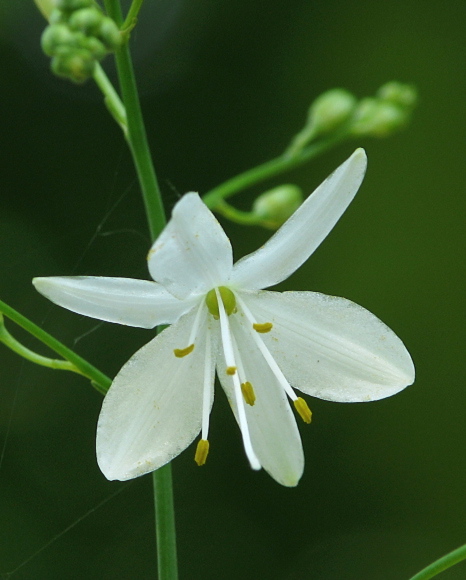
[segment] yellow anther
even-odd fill
[[[205,465],[209,450],[209,441],[202,439],[198,442],[194,459],[198,466]]]
[[[273,324],[269,322],[265,322],[267,323],[254,323],[253,326],[254,330],[255,330],[259,333],[265,333],[270,332],[273,326]]]
[[[236,374],[237,368],[233,366],[230,366],[226,368],[226,373],[231,376]]]
[[[195,344],[192,344],[187,347],[183,349],[174,349],[174,355],[179,358],[185,357],[186,356],[191,353],[194,349]]]
[[[236,304],[236,299],[234,293],[227,287],[222,286],[218,287],[218,291],[222,300],[225,310],[225,311],[228,316],[237,311]],[[207,293],[206,298],[206,304],[209,311],[215,319],[219,319],[219,309],[216,291],[213,289]]]
[[[303,420],[307,423],[311,423],[312,413],[306,402],[303,398],[299,397],[294,401],[293,402],[295,407],[297,411]]]
[[[250,382],[249,383],[248,381],[241,384],[241,390],[245,401],[248,405],[253,406],[255,402],[256,398],[255,393],[252,386]]]

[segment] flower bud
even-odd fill
[[[93,7],[89,8],[84,8],[73,12],[70,16],[68,22],[70,28],[74,30],[79,30],[86,34],[91,35],[96,34],[103,19],[105,18],[101,11]]]
[[[42,51],[49,56],[54,56],[59,48],[64,45],[70,45],[74,44],[74,39],[73,34],[65,24],[53,24],[46,27],[41,38]]]
[[[55,56],[52,60],[51,65],[52,70],[56,75],[67,78],[76,83],[81,83],[91,77],[94,71],[95,65],[95,60],[91,53],[85,49],[69,49],[68,52],[63,51],[59,56]]]
[[[311,105],[308,116],[309,122],[313,129],[314,134],[331,132],[338,128],[350,118],[356,107],[356,98],[349,92],[343,89],[332,89],[319,96]]]
[[[284,184],[267,191],[258,196],[253,204],[252,213],[261,219],[261,225],[270,229],[278,229],[296,210],[301,205],[303,198],[302,192],[300,188],[291,184]]]
[[[101,41],[94,37],[84,37],[80,45],[83,48],[87,49],[97,61],[101,60],[105,57],[107,53],[107,49]]]
[[[385,84],[378,90],[377,95],[380,99],[391,103],[404,109],[411,109],[415,106],[417,99],[417,92],[414,86],[393,81]]]
[[[63,12],[74,12],[74,11],[93,6],[93,0],[55,0],[55,4],[57,9]]]
[[[385,137],[391,134],[405,125],[408,119],[407,112],[387,101],[383,101],[373,98],[367,98],[361,100],[359,105],[356,110],[353,123],[351,129],[352,135],[366,135],[378,137]]]
[[[114,51],[121,45],[122,41],[122,37],[118,27],[112,19],[105,17],[101,22],[98,30],[96,35],[103,43],[109,51]]]

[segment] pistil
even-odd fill
[[[252,468],[256,470],[260,469],[261,465],[253,449],[249,431],[241,386],[238,374],[236,371],[231,377],[233,382],[239,424],[243,440],[245,451]],[[228,318],[219,290],[215,289],[217,300],[219,315],[222,344],[227,369],[233,367],[237,369],[233,344],[233,339],[230,330]]]

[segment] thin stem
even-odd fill
[[[347,136],[347,132],[337,134],[327,140],[318,142],[309,146],[298,153],[294,156],[282,155],[244,172],[230,179],[209,191],[203,197],[204,203],[211,209],[216,210],[221,201],[253,185],[302,165],[318,155],[333,147],[336,144],[343,141]]]
[[[128,128],[128,142],[132,155],[142,192],[148,224],[152,239],[156,238],[165,225],[165,216],[160,191],[151,157],[141,111],[132,62],[128,42],[124,42],[122,46],[116,51],[115,55],[121,92],[126,111]],[[124,24],[121,9],[118,0],[105,0],[105,5],[108,15],[113,18],[120,28]]]
[[[120,126],[126,138],[128,136],[127,117],[125,108],[118,94],[101,66],[97,62],[93,75],[94,80],[104,96],[107,108],[115,120]]]
[[[17,340],[9,333],[4,324],[3,315],[0,314],[0,342],[22,357],[29,361],[39,365],[58,370],[66,370],[80,374],[82,374],[80,370],[68,361],[48,358],[38,354],[26,347]]]
[[[251,212],[242,211],[235,208],[223,200],[219,200],[215,206],[215,210],[222,215],[231,221],[244,225],[262,225],[264,220],[259,216]]]
[[[62,343],[8,305],[0,300],[0,312],[18,325],[73,365],[79,373],[90,379],[93,386],[100,392],[105,394],[111,383],[111,379],[81,357],[68,348]]]
[[[126,18],[122,26],[122,31],[131,30],[135,26],[139,12],[142,6],[144,0],[133,0],[133,1],[129,10]]]
[[[166,221],[161,195],[152,161],[142,116],[128,41],[130,36],[127,33],[125,42],[115,55],[122,96],[127,115],[128,131],[128,143],[132,154],[141,188],[150,232],[153,240],[159,235],[165,225]],[[152,473],[153,484],[158,566],[158,580],[177,580],[178,576],[175,523],[171,467],[170,463]],[[104,0],[108,15],[114,19],[120,28],[124,29],[133,8],[136,14],[142,4],[138,0],[134,1],[126,22],[124,24],[119,0]]]
[[[172,475],[171,464],[169,463],[153,472],[153,482],[155,513],[158,565],[158,576],[159,580],[178,580],[176,537],[174,514],[174,507],[172,483]]]
[[[440,558],[422,570],[409,580],[428,580],[434,577],[456,564],[466,559],[466,544]]]

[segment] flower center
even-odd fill
[[[229,316],[236,311],[236,299],[234,293],[228,288],[224,286],[221,286],[217,289],[224,307],[226,314]],[[205,299],[208,311],[210,312],[215,319],[219,319],[220,315],[217,294],[215,289],[208,292]]]

